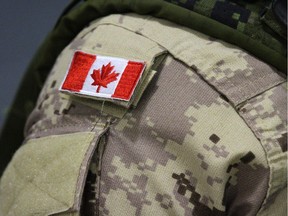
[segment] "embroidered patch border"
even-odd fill
[[[122,58],[90,54],[82,51],[75,51],[74,55],[68,70],[67,71],[63,82],[59,90],[64,92],[97,98],[104,98],[128,101],[130,101],[136,87],[146,67],[146,63],[143,61],[133,61]]]

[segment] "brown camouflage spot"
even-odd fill
[[[155,200],[159,202],[161,207],[165,209],[168,209],[173,207],[173,202],[171,196],[167,194],[162,194],[164,195],[157,193],[157,196],[156,194]]]
[[[286,152],[287,150],[287,133],[284,134],[279,138],[277,140],[283,152]]]
[[[51,84],[50,88],[54,88],[57,82],[55,79]]]
[[[209,138],[214,144],[217,144],[220,140],[220,139],[216,134],[212,134]]]
[[[176,179],[178,188],[177,191],[182,197],[183,195],[184,197],[188,190],[190,193],[189,192],[190,195],[189,202],[193,204],[194,206],[191,213],[190,214],[197,216],[222,216],[226,215],[226,213],[215,208],[211,209],[207,206],[204,204],[200,202],[201,196],[200,194],[196,192],[196,186],[189,181],[185,176],[186,175],[182,173],[179,175],[173,172],[172,178]],[[176,194],[175,196],[178,201],[182,202],[182,205],[187,205],[188,204],[184,202],[183,197],[182,198],[182,199]],[[185,215],[189,215],[189,213],[185,211]],[[186,211],[189,211],[189,208],[186,207]],[[213,204],[213,199],[212,202]]]

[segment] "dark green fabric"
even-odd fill
[[[267,14],[271,14],[267,8],[271,7],[271,3],[268,1],[257,1],[229,0],[221,0],[223,1],[215,0],[204,1],[188,0],[164,0],[174,4],[215,20],[238,31],[238,34],[243,34],[251,38],[251,39],[259,41],[259,42],[282,55],[286,55],[286,46],[282,45],[286,43],[286,36],[280,39],[278,35],[275,37],[274,33],[271,34],[271,30],[267,31],[266,24],[267,24],[279,33],[283,34],[284,29],[281,28],[278,23],[271,15],[267,16],[267,22],[262,17],[264,12],[268,10]],[[222,39],[226,40],[225,38]]]
[[[273,13],[272,8],[270,8],[263,17],[262,19],[266,25],[270,27],[271,29],[272,30],[285,40],[287,39],[287,33],[286,29],[283,24],[282,26],[281,24],[276,18]]]
[[[23,129],[27,116],[34,105],[41,87],[45,80],[58,55],[85,26],[91,21],[103,16],[115,13],[125,13],[132,12],[140,14],[147,14],[172,21],[216,38],[221,39],[245,49],[259,58],[268,63],[283,71],[286,71],[286,57],[264,45],[258,41],[238,32],[238,31],[209,18],[167,2],[163,0],[88,0],[78,6],[62,17],[37,52],[28,69],[20,86],[15,100],[9,113],[0,138],[0,175],[15,151],[21,144],[23,140]]]

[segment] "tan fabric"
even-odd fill
[[[227,213],[238,216],[240,208],[243,215],[255,215],[265,197],[268,188],[269,170],[265,153],[260,143],[238,114],[219,94],[200,78],[190,69],[175,59],[168,57],[157,79],[149,88],[147,93],[140,103],[138,108],[132,111],[110,129],[111,130],[102,162],[100,197],[99,209],[101,215],[113,214],[115,205],[121,201],[122,211],[118,210],[118,215],[193,215],[200,211],[199,215],[223,215]],[[247,206],[253,200],[253,204],[250,210]],[[170,86],[174,86],[173,90],[166,91]],[[127,201],[122,201],[125,193]]]
[[[206,80],[221,92],[228,97],[231,102],[236,105],[276,85],[286,80],[277,74],[277,70],[253,57],[246,52],[232,45],[226,43],[222,41],[218,41],[203,34],[178,25],[172,24],[166,20],[162,20],[152,17],[142,16],[133,14],[128,16],[118,15],[112,15],[95,22],[95,25],[114,25],[123,27],[153,40],[168,50],[175,58],[184,62],[198,72]]]
[[[286,98],[287,92],[287,83],[284,83],[275,87],[256,97],[246,102],[240,109],[240,113],[259,139],[260,139],[266,152],[268,158],[268,162],[271,170],[269,184],[270,186],[268,195],[262,208],[265,209],[273,203],[274,198],[281,189],[287,185],[287,102]]]
[[[46,137],[29,140],[15,155],[12,161],[1,179],[0,198],[0,215],[21,215],[25,216],[32,215],[48,215],[54,213],[67,211],[79,206],[76,202],[80,202],[77,197],[80,195],[79,184],[83,184],[83,179],[78,178],[81,171],[85,166],[83,159],[86,154],[96,133],[87,133],[78,133]]]
[[[18,215],[21,209],[25,209],[24,215],[32,215],[39,212],[43,215],[58,212],[86,215],[183,215],[211,216],[232,215],[270,215],[282,216],[285,211],[283,203],[286,199],[283,189],[286,185],[286,158],[287,150],[285,135],[287,133],[286,98],[287,91],[285,81],[274,69],[234,46],[222,42],[163,20],[145,16],[127,15],[112,15],[94,22],[80,33],[69,46],[65,48],[58,58],[42,91],[37,104],[26,125],[26,143],[16,154],[1,180],[0,200],[6,203],[0,205],[4,215]],[[133,109],[118,103],[111,103],[60,94],[58,90],[75,50],[81,50],[99,54],[147,61],[149,66],[132,104],[137,107]],[[42,194],[27,182],[18,177],[14,169],[25,168],[25,175],[34,176],[48,175],[47,180],[39,179],[40,184],[45,186]],[[58,164],[62,154],[66,156],[63,163],[49,172],[41,166],[33,166],[51,161]],[[66,173],[60,170],[71,171],[62,187],[57,180]],[[27,202],[34,193],[46,202]],[[63,202],[57,202],[48,196],[52,191]],[[167,52],[165,61],[155,61],[156,57]],[[22,187],[28,189],[21,196],[17,195]],[[37,163],[30,163],[30,158],[35,158]],[[49,188],[46,188],[45,182],[49,182]],[[35,148],[41,145],[46,148]]]
[[[147,76],[151,76],[151,67],[153,64],[156,57],[162,54],[165,50],[160,46],[154,42],[143,37],[126,30],[117,26],[110,25],[106,26],[97,26],[93,25],[95,26],[88,28],[91,30],[83,35],[81,33],[72,47],[70,45],[70,51],[72,56],[76,49],[80,49],[89,53],[94,53],[100,55],[121,57],[126,59],[133,60],[138,60],[145,61],[147,64],[146,70],[141,78],[140,83],[136,89],[135,88],[135,93],[137,93],[143,84]],[[132,99],[129,103],[125,102],[113,101],[117,104],[129,108],[133,101]],[[95,102],[90,104],[89,100],[86,100],[86,104],[90,106],[95,107]],[[96,102],[96,105],[99,110],[99,106],[103,105]],[[101,32],[101,34],[93,34],[94,31]],[[64,63],[65,66],[68,63]]]
[[[287,187],[285,187],[276,194],[274,195],[273,202],[271,199],[269,206],[269,208],[263,209],[259,215],[260,216],[267,216],[276,215],[283,216],[287,216]]]

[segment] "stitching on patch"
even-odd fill
[[[145,61],[130,61],[126,59],[118,57],[106,56],[95,54],[89,54],[83,51],[75,51],[73,58],[62,85],[59,90],[67,93],[86,96],[94,98],[107,98],[111,100],[117,99],[126,101],[130,100],[135,89],[146,66]]]
[[[133,62],[134,61],[129,61],[127,67],[122,76],[116,88],[115,93],[111,96],[114,97],[121,98],[126,100],[131,97],[132,94],[134,90],[134,88],[137,84],[141,75],[142,70],[143,72],[144,67],[143,63]]]
[[[79,52],[75,52],[73,59],[69,68],[69,72],[62,86],[63,89],[67,89],[72,90],[78,92],[82,89],[85,79],[92,65],[96,58],[96,57],[97,56],[82,52],[77,51]]]

